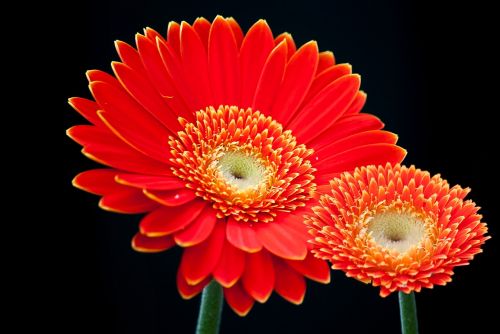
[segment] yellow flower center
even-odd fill
[[[270,176],[269,168],[266,170],[263,163],[255,156],[237,151],[230,151],[223,154],[221,158],[215,161],[217,167],[219,171],[219,177],[225,180],[228,184],[233,186],[237,192],[256,190],[262,185],[266,184]]]
[[[404,253],[414,246],[416,246],[422,241],[426,234],[425,224],[416,216],[408,212],[404,212],[386,211],[375,215],[368,223],[368,231],[377,244],[385,248],[395,250],[401,253]]]

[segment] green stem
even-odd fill
[[[400,313],[402,334],[418,334],[418,325],[416,305],[415,296],[413,292],[406,294],[402,292],[399,292],[399,297]]]
[[[219,327],[223,303],[223,293],[222,288],[216,281],[212,281],[203,290],[199,312],[196,334],[217,334],[219,331]]]

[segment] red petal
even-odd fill
[[[207,205],[196,219],[188,226],[184,229],[177,232],[174,238],[177,244],[183,247],[189,247],[200,243],[206,240],[213,230],[217,220],[216,213],[214,209]]]
[[[134,97],[136,101],[167,129],[168,129],[174,133],[182,129],[175,114],[172,112],[156,89],[147,78],[139,74],[124,64],[113,62],[112,66],[115,74],[129,94]],[[139,41],[142,38],[138,37]]]
[[[251,254],[246,254],[246,263],[244,272],[242,278],[242,282],[246,292],[256,300],[262,303],[266,302],[272,292],[274,285],[274,271],[273,262],[270,254],[264,250]]]
[[[305,295],[306,289],[306,283],[304,277],[281,260],[274,258],[275,278],[275,291],[286,300],[293,303],[298,305],[302,303]]]
[[[233,34],[238,48],[240,48],[241,45],[244,37],[243,32],[241,28],[235,19],[231,17],[230,17],[226,19],[226,21],[229,25],[231,29]]]
[[[129,189],[125,189],[114,193],[108,194],[101,198],[99,202],[99,207],[105,210],[121,213],[134,214],[146,212],[151,211],[157,208],[158,204],[144,196],[141,190],[131,188]]]
[[[180,294],[182,298],[187,300],[192,298],[199,294],[203,289],[210,281],[210,277],[208,277],[203,280],[199,283],[195,285],[189,285],[186,281],[181,272],[180,267],[177,273],[177,286],[179,293]]]
[[[89,82],[90,83],[95,81],[99,81],[107,83],[114,86],[117,89],[122,89],[122,87],[115,77],[111,75],[110,74],[100,70],[89,70],[86,72],[86,76]]]
[[[96,102],[83,98],[75,97],[68,100],[68,101],[71,106],[85,118],[90,122],[97,126],[104,126],[104,125],[98,116],[96,111],[100,108]]]
[[[191,111],[176,88],[172,78],[166,68],[160,55],[156,44],[156,40],[152,41],[140,35],[136,36],[139,53],[149,76],[167,106],[165,112],[171,115],[175,118],[174,125],[178,124],[176,117],[181,116],[187,119],[192,118],[192,109]]]
[[[214,279],[218,281],[222,286],[228,288],[234,285],[238,280],[241,276],[243,272],[245,264],[245,253],[239,249],[235,247],[226,240],[222,251],[220,259],[213,273]]]
[[[241,76],[241,107],[245,108],[251,106],[256,90],[257,84],[266,60],[274,47],[274,42],[271,30],[265,20],[259,20],[248,31],[243,41],[240,52]]]
[[[156,237],[168,235],[185,227],[195,220],[199,215],[207,203],[204,201],[200,200],[191,202],[183,206],[177,207],[162,207],[152,212],[143,218],[139,225],[141,234],[151,237]]]
[[[337,80],[325,88],[298,113],[290,123],[288,128],[292,129],[299,142],[305,142],[309,141],[323,132],[333,125],[337,119],[341,117],[353,100],[360,86],[360,77],[357,75],[348,75]]]
[[[306,94],[310,86],[316,70],[318,61],[318,49],[316,41],[312,41],[303,45],[291,58],[287,65],[280,89],[273,94],[277,94],[271,114],[275,119],[286,125],[295,113]]]
[[[217,16],[212,24],[209,37],[209,57],[210,75],[215,102],[215,106],[224,105],[239,105],[239,86],[238,75],[239,77],[238,48],[232,30],[228,22],[220,16]]]
[[[227,222],[227,227],[226,232],[228,241],[232,243],[231,244],[240,249],[251,253],[260,251],[262,248],[262,243],[258,240],[256,232],[254,228],[249,223],[245,222],[240,222],[236,221],[232,218],[229,218]]]
[[[196,198],[194,191],[186,188],[181,188],[179,189],[161,191],[163,190],[145,190],[144,194],[153,200],[163,205],[173,207],[182,205],[192,201]]]
[[[253,109],[263,112],[265,114],[269,114],[275,97],[275,92],[278,91],[282,81],[285,69],[287,58],[287,45],[285,41],[274,48],[266,60],[256,88],[255,94],[252,105]]]
[[[318,74],[322,72],[328,68],[334,65],[335,65],[335,59],[334,54],[330,51],[324,51],[319,54],[319,59],[317,71]]]
[[[107,194],[125,189],[126,187],[120,185],[115,182],[115,176],[118,172],[117,170],[109,169],[95,169],[83,172],[79,174],[73,179],[72,184],[76,187],[85,191],[98,195],[102,195]]]
[[[119,169],[133,172],[157,175],[172,175],[169,166],[146,156],[134,149],[118,138],[107,129],[100,128],[93,126],[82,125],[72,127],[67,131],[67,135],[85,148],[82,151],[87,157],[100,163],[109,166]]]
[[[138,71],[144,72],[144,68],[140,57],[137,51],[133,47],[126,43],[121,41],[116,41],[115,44],[116,49],[123,63],[134,69]]]
[[[156,44],[164,65],[172,79],[172,82],[179,96],[169,96],[168,99],[181,99],[185,104],[189,111],[194,115],[193,111],[196,110],[194,105],[195,101],[193,101],[191,91],[185,80],[185,75],[184,75],[180,58],[180,53],[175,51],[170,44],[158,39],[157,38]],[[185,119],[192,120],[192,116]]]
[[[190,95],[189,96],[192,101],[194,109],[193,111],[199,110],[213,104],[213,98],[210,86],[207,52],[200,38],[194,29],[190,25],[185,22],[181,22],[181,55],[184,78]],[[174,76],[174,80],[179,79]]]
[[[350,171],[359,166],[386,164],[388,162],[392,164],[400,163],[406,155],[406,151],[400,147],[390,144],[369,144],[371,145],[360,146],[333,156],[323,160],[323,167],[321,171],[322,174],[317,176],[316,182],[320,184],[329,180],[333,174],[346,171]]]
[[[258,224],[256,229],[258,238],[265,248],[274,254],[282,258],[298,260],[304,259],[307,254],[307,245],[304,240],[304,235],[300,234],[295,230],[287,228],[288,227],[279,221],[275,221],[267,224]],[[286,219],[289,217],[284,217],[281,219]],[[304,230],[304,234],[308,233]]]
[[[172,236],[166,236],[153,238],[145,236],[139,233],[137,233],[132,240],[132,248],[138,252],[153,253],[164,251],[169,249],[175,245]]]
[[[113,132],[117,136],[139,151],[161,161],[168,162],[169,154],[166,154],[166,145],[168,142],[168,131],[155,119],[149,113],[142,109],[125,91],[117,89],[111,85],[103,82],[91,82],[90,88],[96,100],[105,111],[99,111],[98,114],[101,119]]]
[[[318,94],[326,87],[335,81],[343,76],[351,74],[352,67],[348,64],[338,64],[340,65],[333,66],[322,72],[314,79],[310,88],[302,104],[303,106],[308,104],[311,99],[316,98]]]
[[[326,284],[330,282],[330,269],[326,261],[316,258],[309,252],[304,260],[297,261],[291,260],[286,260],[286,263],[290,265],[292,268],[306,277],[315,281]]]
[[[177,54],[178,55],[180,55],[180,26],[177,22],[171,21],[170,21],[168,25],[167,34],[167,39],[168,43]]]
[[[198,17],[195,21],[193,25],[194,30],[196,31],[200,38],[206,50],[208,51],[208,43],[209,35],[211,24],[209,21],[202,17]]]
[[[347,110],[344,115],[351,115],[358,114],[362,109],[366,101],[367,96],[365,92],[361,91],[359,91],[356,97]]]
[[[290,34],[285,32],[276,37],[275,41],[275,45],[279,45],[282,41],[286,41],[288,49],[288,58],[291,58],[292,56],[296,51],[296,46],[294,41],[291,35]]]
[[[221,223],[217,223],[210,237],[205,242],[185,249],[181,262],[180,269],[183,276],[190,285],[195,285],[202,281],[210,275],[219,261],[225,238],[224,233],[225,224]]]
[[[176,177],[155,176],[135,174],[129,174],[121,173],[116,176],[116,181],[121,184],[139,188],[143,189],[154,190],[166,190],[181,189],[185,187],[185,185],[183,181]]]
[[[378,130],[372,130],[358,133],[344,138],[327,145],[316,151],[312,158],[313,161],[316,161],[315,167],[328,163],[329,159],[331,156],[359,146],[378,143],[395,144],[398,138],[397,135],[390,132]]]
[[[378,130],[384,127],[384,124],[375,116],[368,114],[360,114],[356,115],[344,116],[336,122],[336,123],[313,140],[308,142],[308,146],[317,150],[333,142],[356,133],[372,130]]]
[[[225,288],[224,293],[225,299],[231,308],[236,313],[240,316],[246,316],[253,306],[255,301],[246,293],[239,282],[230,288]]]

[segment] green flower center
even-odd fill
[[[234,186],[240,191],[245,191],[251,189],[255,189],[264,182],[266,181],[266,168],[254,157],[241,152],[227,152],[218,160],[217,167],[225,181]]]

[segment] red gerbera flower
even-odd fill
[[[273,290],[292,303],[302,303],[306,288],[304,276],[320,282],[329,282],[329,268],[324,262],[307,254],[307,232],[301,218],[306,206],[312,202],[317,186],[342,171],[352,169],[358,165],[401,161],[406,152],[395,145],[397,138],[394,134],[382,131],[383,123],[374,116],[359,113],[367,96],[359,91],[360,77],[352,74],[348,64],[336,65],[332,52],[319,53],[316,42],[307,43],[297,50],[289,33],[274,37],[265,21],[260,20],[244,35],[235,20],[218,17],[211,23],[201,17],[192,24],[170,22],[166,38],[149,28],[136,36],[137,50],[122,41],[115,44],[122,62],[112,62],[115,77],[97,70],[87,72],[94,101],[80,98],[70,98],[70,104],[93,124],[72,127],[68,135],[83,146],[84,155],[112,168],[92,170],[79,174],[73,182],[77,187],[102,196],[100,207],[122,213],[149,213],[141,220],[139,233],[133,238],[133,249],[146,252],[163,251],[177,244],[185,248],[178,274],[178,287],[182,297],[189,298],[198,294],[211,278],[223,285],[227,302],[240,315],[247,314],[255,300],[265,302]]]
[[[380,295],[384,297],[397,290],[408,293],[450,282],[454,267],[468,264],[476,254],[481,252],[481,245],[488,239],[486,223],[480,222],[482,216],[477,213],[479,209],[471,200],[464,200],[470,189],[463,189],[458,185],[451,188],[439,175],[431,177],[429,173],[410,167],[392,166],[388,164],[384,167],[369,166],[355,169],[353,173],[345,172],[331,182],[331,193],[323,195],[320,200],[320,206],[312,208],[315,214],[305,220],[314,239],[310,241],[314,244],[313,252],[319,258],[330,260],[333,268],[345,271],[348,276],[380,287]]]

